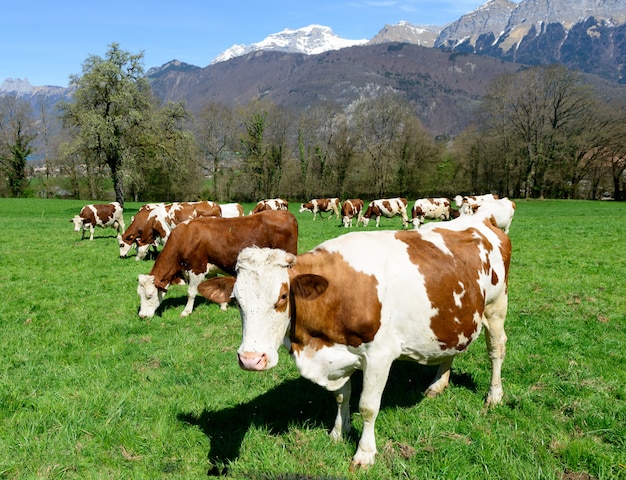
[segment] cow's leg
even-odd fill
[[[95,231],[94,225],[90,225],[90,240],[93,240],[94,234],[94,229]]]
[[[450,372],[451,366],[453,361],[453,357],[451,357],[439,365],[437,373],[434,380],[425,392],[425,396],[430,397],[434,397],[442,393],[449,384]]]
[[[507,337],[504,330],[504,325],[508,304],[508,294],[504,290],[495,302],[486,306],[483,322],[485,329],[485,337],[487,346],[488,354],[492,364],[492,375],[490,387],[486,402],[487,406],[500,403],[503,397],[503,390],[501,380],[501,368],[505,357]]]
[[[198,293],[198,287],[202,281],[204,281],[206,274],[204,273],[198,275],[192,272],[188,272],[188,290],[187,294],[188,298],[187,303],[184,309],[181,313],[181,316],[185,317],[191,314],[194,306],[195,298]]]
[[[376,217],[376,227],[379,227],[380,220],[381,216],[380,215]]]
[[[377,451],[375,436],[375,421],[379,412],[382,395],[389,373],[393,359],[387,356],[371,356],[366,359],[363,368],[363,386],[359,404],[359,410],[363,420],[363,431],[358,446],[357,450],[352,460],[350,468],[352,470],[359,467],[367,467],[374,464]]]
[[[348,381],[339,389],[334,392],[335,397],[338,409],[337,414],[332,431],[330,432],[330,436],[334,441],[338,441],[351,430],[350,413],[351,381],[349,378]]]
[[[136,249],[137,251],[135,259],[138,261],[144,259],[146,256],[150,248],[151,244],[141,245],[137,242],[137,247]]]

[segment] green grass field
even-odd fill
[[[301,378],[284,350],[278,368],[262,373],[240,371],[235,356],[242,332],[236,307],[225,312],[199,298],[192,316],[180,318],[186,299],[186,287],[171,287],[159,316],[144,321],[138,317],[137,274],[148,273],[154,261],[120,259],[113,229],[97,229],[94,241],[82,240],[69,221],[87,201],[0,199],[0,327],[0,479],[201,479],[212,473],[238,479],[567,479],[626,479],[626,203],[573,201],[519,201],[510,234],[514,249],[510,275],[507,356],[503,368],[504,404],[484,411],[483,405],[490,378],[490,366],[482,338],[453,363],[452,386],[435,400],[421,396],[435,370],[406,362],[397,362],[392,370],[376,425],[378,451],[377,464],[367,472],[347,471],[363,425],[357,410],[361,376],[355,375],[352,415],[353,433],[343,442],[335,444],[327,437],[336,411],[332,394]],[[297,205],[291,205],[300,225],[300,250],[308,250],[324,240],[346,232],[335,221],[312,221],[312,214],[297,214]],[[380,228],[399,228],[400,220],[382,219]],[[127,226],[140,204],[126,204]]]

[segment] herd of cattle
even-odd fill
[[[188,283],[188,300],[181,316],[191,315],[197,293],[225,308],[230,301],[237,301],[242,320],[242,341],[237,353],[241,368],[253,371],[267,370],[277,365],[279,345],[286,346],[303,376],[335,393],[338,411],[330,436],[337,441],[350,430],[350,377],[355,370],[363,370],[363,387],[359,405],[364,428],[350,468],[372,466],[376,453],[374,425],[392,362],[400,358],[440,367],[425,395],[434,397],[448,386],[452,362],[484,329],[492,372],[487,404],[496,404],[502,401],[501,367],[505,354],[506,335],[503,328],[509,299],[507,290],[511,248],[508,232],[515,210],[515,203],[486,194],[480,197],[458,196],[452,201],[446,198],[417,199],[410,211],[414,229],[354,231],[326,241],[305,254],[297,252],[298,222],[282,199],[261,200],[247,216],[240,205],[209,202],[154,203],[142,206],[126,229],[120,204],[86,205],[73,220],[76,231],[93,233],[94,226],[117,228],[121,258],[136,245],[138,261],[163,244],[149,273],[139,275],[137,292],[140,298],[139,317],[153,317],[170,285]],[[363,200],[328,198],[302,204],[299,211],[339,218],[341,212],[343,227],[350,228],[353,220],[366,226],[371,218],[401,216],[403,228],[409,225],[406,198],[372,200],[365,210]]]

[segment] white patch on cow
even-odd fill
[[[237,264],[237,280],[232,293],[237,300],[242,317],[243,332],[241,344],[238,351],[242,367],[251,370],[262,370],[271,368],[278,363],[278,350],[286,336],[290,320],[290,310],[288,306],[280,311],[275,308],[276,303],[280,300],[282,284],[289,284],[288,267],[296,257],[281,250],[246,248],[240,253]],[[259,267],[262,267],[263,277],[258,276]]]
[[[462,299],[465,294],[465,287],[463,283],[464,282],[459,282],[459,286],[461,287],[461,292],[459,293],[454,292],[453,294],[455,303],[459,308],[462,307]]]
[[[342,345],[335,345],[328,347],[324,347],[318,350],[307,346],[299,353],[292,356],[302,376],[325,388],[330,391],[334,391],[340,389],[349,379],[351,374],[361,368],[360,357],[355,354],[355,349]]]

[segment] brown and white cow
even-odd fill
[[[275,249],[246,248],[239,256],[233,293],[240,309],[243,333],[238,355],[240,366],[246,370],[263,371],[277,365],[279,345],[285,345],[303,376],[335,393],[338,409],[331,436],[335,441],[350,429],[350,377],[355,370],[363,370],[363,384],[359,407],[364,429],[350,467],[368,466],[374,463],[376,451],[375,422],[391,366],[395,359],[412,360],[425,365],[440,365],[435,379],[426,392],[426,396],[436,396],[449,384],[451,364],[456,355],[463,353],[484,327],[492,374],[486,404],[496,404],[502,401],[501,367],[505,354],[504,322],[507,310],[507,287],[511,248],[509,238],[484,215],[442,223],[432,223],[423,229],[406,231],[353,232],[322,243],[312,251],[297,256]]]
[[[459,210],[461,215],[473,215],[479,212],[485,214],[492,215],[497,226],[503,230],[507,235],[515,213],[516,206],[514,202],[505,197],[501,199],[483,200],[480,204],[472,205],[468,200],[464,199]]]
[[[422,198],[416,200],[411,210],[412,216],[412,222],[415,228],[419,228],[420,225],[424,224],[425,219],[436,220],[449,220],[451,215],[451,201],[447,198]]]
[[[297,252],[298,226],[295,216],[287,211],[267,211],[254,215],[232,218],[210,217],[201,217],[181,223],[172,231],[166,244],[157,258],[149,274],[139,274],[137,291],[140,298],[139,317],[144,318],[153,316],[167,291],[170,284],[180,284],[182,278],[188,282],[188,301],[180,316],[188,316],[192,311],[199,284],[208,276],[223,273],[233,276],[238,254],[243,248],[252,246],[280,248],[293,253]],[[227,302],[221,302],[224,309]]]
[[[202,201],[198,202],[177,202],[169,204],[151,204],[146,209],[142,208],[134,218],[129,228],[122,237],[120,243],[120,256],[125,257],[135,243],[137,247],[136,261],[145,258],[150,248],[156,249],[160,243],[165,245],[171,231],[181,222],[198,217],[221,215],[221,208],[217,203],[209,201]]]
[[[372,215],[376,217],[376,226],[379,227],[381,215],[387,218],[391,218],[397,215],[401,216],[403,229],[408,226],[408,218],[406,210],[407,206],[407,199],[398,197],[397,198],[383,199],[379,199],[371,201],[367,209],[362,216],[362,222],[366,228]]]
[[[343,226],[346,228],[352,227],[352,222],[354,217],[357,216],[357,226],[361,220],[361,216],[364,204],[363,200],[357,198],[345,200],[342,205],[342,216]]]
[[[152,247],[155,254],[157,249],[160,244],[164,246],[171,231],[170,222],[168,218],[168,214],[172,204],[159,203],[144,205],[134,217],[129,227],[120,240],[120,256],[125,257],[133,246],[131,245],[136,245],[137,253],[135,259],[138,261],[145,258]]]
[[[302,203],[298,212],[303,213],[308,211],[313,213],[313,220],[315,220],[318,213],[323,218],[321,213],[330,212],[328,219],[329,221],[334,215],[339,220],[339,215],[340,203],[339,198],[334,197],[332,198],[319,198],[313,199],[306,203]]]
[[[250,214],[258,213],[262,211],[269,210],[288,210],[288,202],[280,198],[276,198],[272,199],[267,199],[259,201]]]
[[[93,240],[95,226],[103,228],[107,227],[116,228],[118,237],[124,231],[125,225],[123,215],[123,208],[119,202],[114,202],[107,204],[95,204],[85,205],[81,210],[79,214],[74,216],[70,221],[74,224],[74,232],[82,231],[81,240],[84,239],[86,229],[90,231],[90,240]]]

